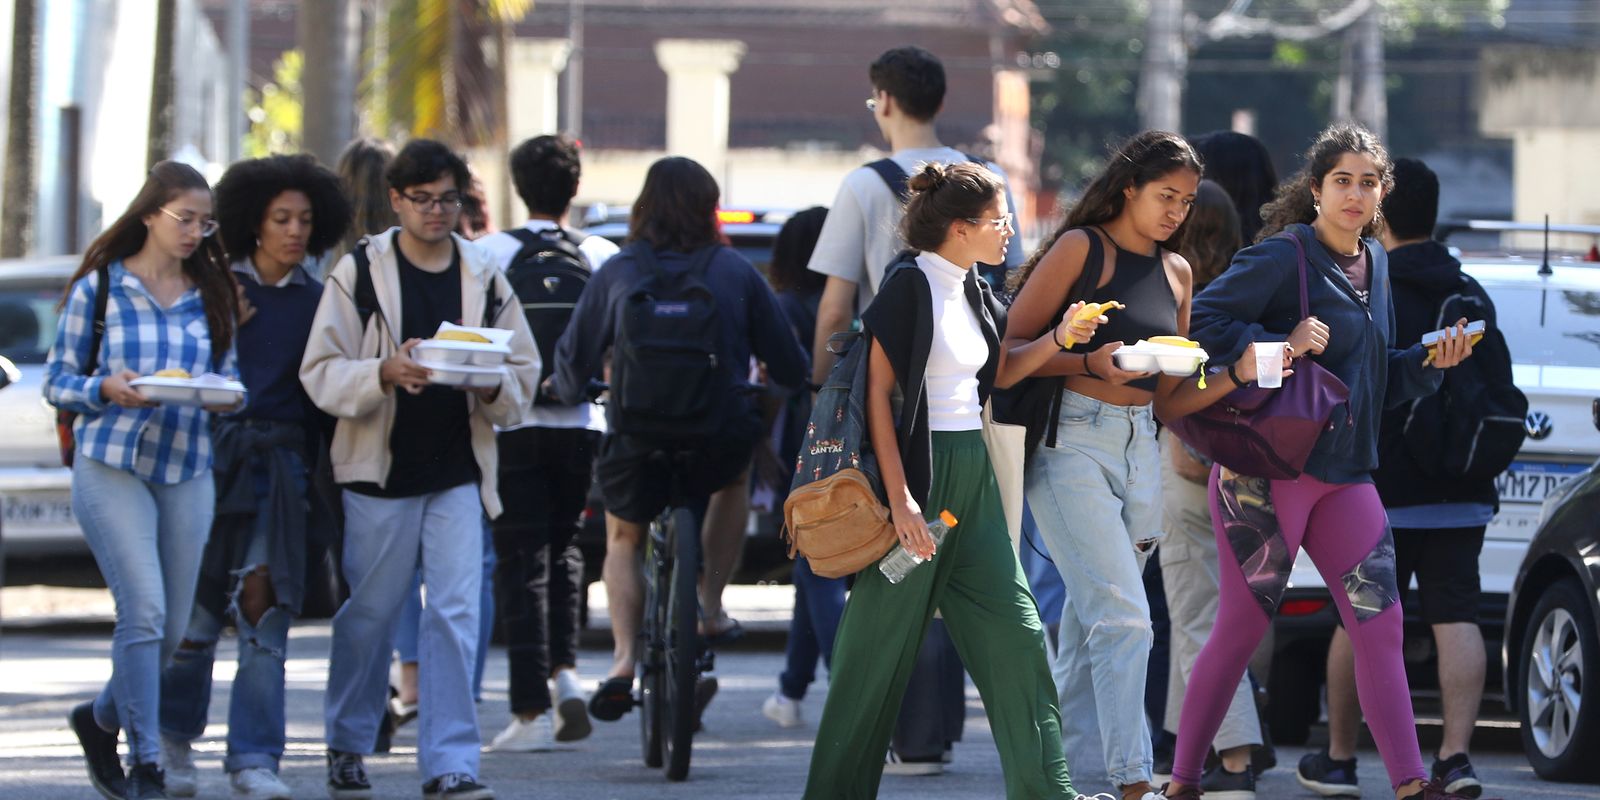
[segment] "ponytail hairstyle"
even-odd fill
[[[1126,206],[1125,190],[1140,188],[1177,170],[1189,169],[1198,176],[1203,174],[1202,163],[1189,142],[1175,133],[1150,129],[1136,135],[1122,143],[1110,156],[1104,167],[1091,181],[1077,202],[1069,209],[1063,222],[1012,275],[1008,288],[1014,293],[1019,291],[1039,262],[1067,230],[1076,227],[1103,225],[1119,217]],[[1174,253],[1186,234],[1187,219],[1170,237],[1158,244]]]
[[[61,302],[63,306],[75,283],[81,278],[113,262],[136,254],[144,247],[149,233],[143,220],[184,192],[195,190],[210,192],[210,187],[202,175],[192,167],[176,161],[167,160],[157,163],[150,171],[145,182],[126,210],[87,247],[81,264],[69,281]],[[231,345],[238,313],[235,285],[229,266],[229,259],[219,235],[200,238],[200,244],[182,263],[183,272],[199,291],[206,316],[214,354],[225,352]],[[107,291],[109,287],[101,286],[98,291]]]
[[[1263,226],[1255,241],[1259,242],[1297,223],[1309,224],[1317,218],[1312,186],[1320,187],[1326,175],[1335,168],[1345,153],[1361,153],[1371,157],[1379,172],[1383,192],[1386,196],[1394,184],[1393,165],[1385,147],[1374,134],[1358,124],[1350,122],[1339,122],[1324,130],[1305,153],[1303,167],[1277,187],[1274,199],[1262,207]],[[1383,228],[1381,209],[1360,233],[1362,237],[1376,237]]]
[[[909,247],[924,252],[934,252],[948,239],[950,223],[981,217],[996,198],[1003,194],[1004,188],[998,176],[983,165],[967,162],[951,165],[927,161],[907,180],[910,194],[900,226],[901,236]]]

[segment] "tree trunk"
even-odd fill
[[[304,57],[302,148],[327,165],[335,164],[341,151],[353,135],[355,114],[355,83],[357,43],[352,40],[359,32],[359,6],[349,0],[304,0],[299,7],[297,25],[297,40]]]
[[[147,169],[170,157],[172,150],[174,97],[173,52],[175,46],[176,0],[158,0],[156,30],[147,151]]]
[[[1183,88],[1186,80],[1186,47],[1183,37],[1183,0],[1150,0],[1137,103],[1142,128],[1172,131],[1180,131]]]
[[[1385,81],[1385,52],[1382,28],[1383,3],[1377,2],[1353,26],[1355,57],[1356,66],[1354,71],[1352,117],[1382,139],[1386,136],[1387,113]]]
[[[0,257],[17,258],[26,255],[31,240],[35,191],[34,151],[35,109],[36,0],[15,0],[12,23],[11,59],[7,113],[8,117],[3,188],[6,200],[0,214]]]

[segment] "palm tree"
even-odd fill
[[[532,9],[532,0],[398,0],[389,5],[387,55],[378,68],[384,71],[382,96],[372,98],[381,103],[393,133],[439,138],[460,146],[472,146],[504,140],[504,63],[510,27]]]
[[[7,131],[3,185],[6,201],[0,214],[0,257],[15,258],[26,254],[31,236],[34,189],[34,132],[36,29],[36,0],[15,0],[13,7]]]
[[[147,151],[147,169],[169,157],[172,151],[173,119],[175,96],[173,66],[173,49],[175,45],[176,0],[158,0],[157,9],[156,34]]]

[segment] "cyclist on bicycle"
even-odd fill
[[[808,360],[767,282],[744,257],[723,244],[716,214],[720,191],[715,179],[697,161],[671,156],[653,163],[633,209],[627,246],[587,284],[557,349],[549,390],[565,404],[582,401],[590,381],[600,377],[610,351],[611,397],[607,405],[607,434],[601,441],[595,467],[606,509],[607,550],[602,573],[613,626],[614,663],[589,705],[594,717],[612,722],[631,710],[636,638],[641,622],[644,586],[637,562],[648,523],[672,502],[674,480],[688,498],[709,498],[702,527],[704,573],[699,584],[703,634],[713,645],[738,633],[737,625],[722,609],[721,596],[738,559],[748,513],[748,467],[764,425],[744,386],[752,356],[765,363],[769,380],[791,389],[803,385]],[[694,468],[659,474],[659,452],[687,454]],[[695,330],[702,331],[709,351],[695,355]],[[686,340],[680,345],[666,348],[661,342],[675,335]]]

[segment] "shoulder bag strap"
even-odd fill
[[[1297,234],[1286,231],[1284,235],[1293,242],[1297,252],[1297,266],[1299,283],[1300,319],[1303,320],[1310,316],[1310,311],[1308,295],[1308,275],[1307,256],[1305,246]]]
[[[108,265],[101,265],[96,269],[97,287],[92,320],[90,339],[90,353],[83,365],[81,375],[92,375],[97,369],[99,362],[99,353],[105,332],[109,295],[111,291]]]

